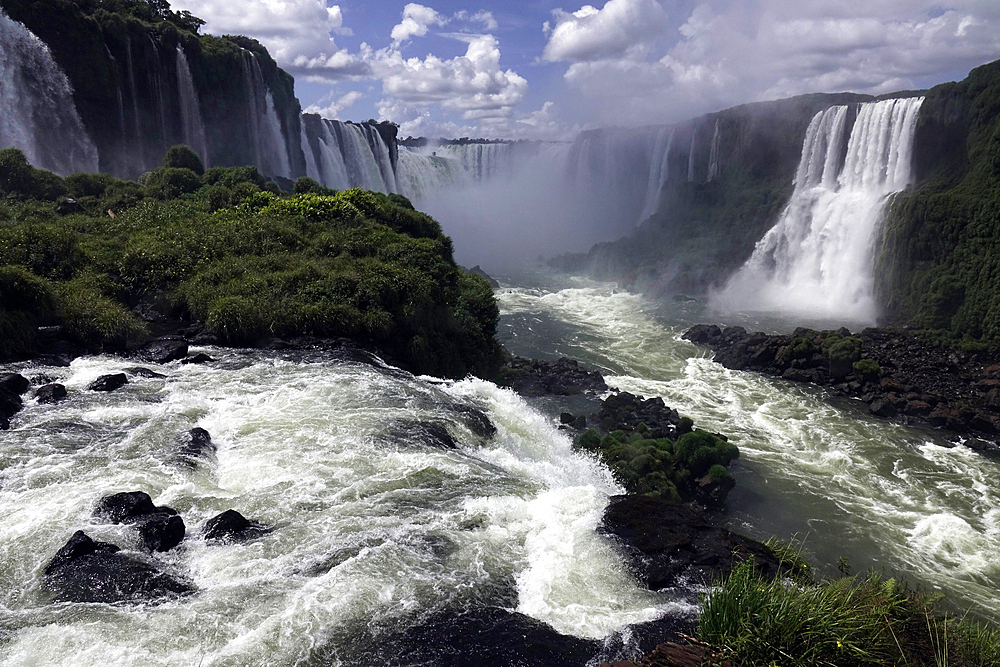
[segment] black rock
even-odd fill
[[[10,429],[9,418],[21,410],[23,404],[19,396],[11,391],[6,389],[0,388],[0,429]]]
[[[33,358],[33,362],[38,365],[41,365],[55,367],[70,367],[70,362],[62,356],[54,354],[44,354],[42,355],[38,355]]]
[[[61,215],[66,215],[74,213],[79,213],[84,210],[82,205],[72,198],[60,198],[55,207],[56,212]]]
[[[48,383],[35,390],[35,395],[39,403],[53,403],[67,396],[67,391],[64,385],[57,383]]]
[[[149,379],[163,379],[167,377],[166,375],[156,372],[144,367],[138,366],[134,367],[126,368],[125,371],[127,374]]]
[[[177,462],[194,467],[198,461],[211,457],[217,450],[208,431],[198,426],[189,430],[181,439],[181,446],[175,458]]]
[[[561,358],[554,362],[550,361],[513,357],[505,366],[501,373],[503,382],[523,396],[599,394],[607,391],[608,388],[601,373],[583,367],[576,360]]]
[[[121,492],[102,497],[95,507],[94,512],[95,516],[116,524],[133,522],[143,517],[156,514],[175,515],[176,511],[166,506],[154,506],[150,496],[144,492],[135,491],[133,492]]]
[[[125,554],[115,545],[95,541],[81,531],[77,531],[44,568],[44,583],[55,601],[91,603],[151,602],[189,593],[195,590],[194,586],[171,575],[156,565]]]
[[[7,373],[5,374],[0,374],[0,387],[7,390],[16,395],[24,394],[30,386],[28,379],[17,373]]]
[[[463,422],[472,432],[482,438],[489,439],[493,437],[497,431],[496,427],[486,413],[482,410],[478,408],[460,403],[445,404],[443,407],[449,411],[460,415]]]
[[[778,573],[779,565],[775,556],[765,545],[712,525],[703,513],[691,507],[639,495],[612,496],[598,531],[616,537],[638,579],[650,589],[657,590],[677,585],[680,578],[706,584],[716,577],[728,574],[735,565],[745,559],[753,560],[759,572],[770,578]]]
[[[128,381],[125,373],[119,373],[115,374],[107,374],[99,377],[88,385],[87,389],[93,391],[101,391],[108,392],[113,391],[125,385]]]
[[[468,270],[469,273],[476,275],[486,280],[490,284],[493,289],[497,289],[500,287],[499,283],[495,279],[490,276],[478,265],[477,265]]]
[[[237,511],[230,509],[209,519],[202,528],[206,540],[228,543],[237,542],[244,542],[261,536],[271,531],[272,528],[261,523],[247,519]]]
[[[141,547],[150,551],[157,551],[164,552],[178,545],[183,540],[186,528],[181,516],[161,513],[157,513],[142,517],[135,524]]]
[[[188,352],[188,343],[182,340],[164,339],[159,339],[145,344],[138,349],[137,353],[139,357],[151,363],[165,364],[171,361],[180,360],[187,356]]]
[[[421,444],[442,449],[456,449],[458,445],[445,426],[439,422],[410,420],[397,420],[391,428],[392,436],[409,444]]]
[[[216,361],[211,357],[203,352],[183,358],[181,361],[182,364],[199,364],[212,362]]]

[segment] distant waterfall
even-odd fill
[[[69,80],[55,62],[48,47],[26,28],[0,11],[0,132],[0,148],[16,147],[22,150],[33,165],[63,174],[79,171],[98,171],[98,155],[76,111]]]
[[[716,120],[713,136],[710,148],[710,152],[709,167],[707,177],[708,182],[715,180],[719,173],[719,158],[720,134],[719,121]]]
[[[178,45],[176,50],[177,54],[177,70],[181,117],[185,143],[195,151],[201,158],[204,165],[209,166],[206,135],[200,109],[199,101],[187,59],[182,47]]]
[[[291,178],[292,174],[288,149],[276,111],[272,95],[265,82],[255,55],[244,50],[241,63],[247,92],[247,113],[250,124],[251,138],[257,166],[267,175]]]
[[[639,218],[640,222],[648,218],[659,210],[663,201],[663,190],[669,179],[669,160],[675,131],[674,127],[664,126],[659,132],[651,163],[645,200],[642,212]]]
[[[387,193],[398,192],[396,166],[393,162],[390,150],[376,127],[368,124],[360,124],[322,118],[316,115],[302,114],[302,127],[301,142],[306,161],[307,175],[322,185],[339,190],[357,187]]]
[[[911,178],[912,149],[917,116],[923,98],[908,98],[861,104],[844,151],[844,139],[850,107],[835,106],[814,116],[806,133],[791,200],[776,225],[758,243],[752,256],[721,293],[714,295],[713,304],[727,310],[778,312],[849,319],[872,324],[878,315],[873,295],[873,243],[876,229],[889,195],[907,188]]]
[[[513,177],[516,167],[515,150],[514,145],[508,142],[491,143],[445,144],[440,146],[415,150],[401,148],[397,168],[397,181],[400,192],[411,198],[419,200],[442,188],[458,186],[467,186],[496,179]],[[533,158],[535,153],[519,157]]]

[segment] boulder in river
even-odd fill
[[[128,381],[125,373],[118,373],[102,375],[88,385],[87,389],[93,391],[98,391],[111,392],[125,385]]]
[[[208,431],[200,427],[194,427],[182,436],[180,449],[174,458],[174,462],[194,468],[200,460],[207,459],[215,454],[217,448],[213,442]]]
[[[205,524],[203,531],[206,540],[225,543],[244,542],[262,536],[274,529],[264,524],[246,519],[242,514],[235,510],[229,509],[209,519]]]
[[[186,357],[188,353],[188,344],[183,340],[179,340],[164,338],[146,343],[137,350],[137,355],[146,361],[153,363],[163,364],[173,361],[182,359]]]
[[[82,531],[77,531],[44,568],[44,583],[55,601],[81,602],[86,603],[151,602],[195,591],[194,585],[169,574],[154,562],[124,553],[116,545],[94,541]]]
[[[36,388],[35,395],[39,403],[54,403],[67,396],[67,391],[64,385],[52,382]]]

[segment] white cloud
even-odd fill
[[[665,31],[667,16],[657,0],[609,0],[601,10],[587,4],[573,14],[559,9],[553,10],[554,26],[546,22],[544,29],[549,39],[542,56],[543,60],[554,62],[561,61],[590,61],[620,56],[630,49],[655,37]]]
[[[492,35],[474,35],[454,34],[454,38],[468,42],[466,54],[445,60],[429,54],[425,59],[415,58],[405,59],[397,49],[380,50],[372,59],[373,70],[383,82],[383,93],[411,104],[435,103],[448,110],[465,112],[467,119],[483,112],[503,113],[520,102],[528,88],[527,81],[515,72],[501,69],[499,44]]]
[[[432,25],[443,26],[448,20],[433,9],[416,3],[409,3],[404,8],[401,22],[392,28],[390,35],[391,39],[397,44],[414,36],[425,36]]]
[[[333,119],[338,119],[340,112],[351,106],[364,97],[364,93],[357,91],[350,91],[344,95],[334,99],[335,95],[331,93],[326,96],[317,104],[311,105],[303,110],[304,113],[318,114],[324,118]],[[322,104],[326,104],[326,106],[319,106]]]
[[[460,10],[453,15],[453,20],[462,21],[480,24],[484,30],[496,30],[499,25],[492,13],[485,10],[481,10],[471,14],[466,10]]]

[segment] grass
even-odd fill
[[[1000,665],[1000,628],[939,613],[934,609],[934,599],[912,590],[902,582],[875,572],[818,583],[806,583],[804,578],[764,580],[749,562],[740,564],[705,595],[697,629],[698,639],[721,648],[742,667],[852,667],[881,666],[988,667]],[[800,556],[779,545],[779,554],[800,561]]]

